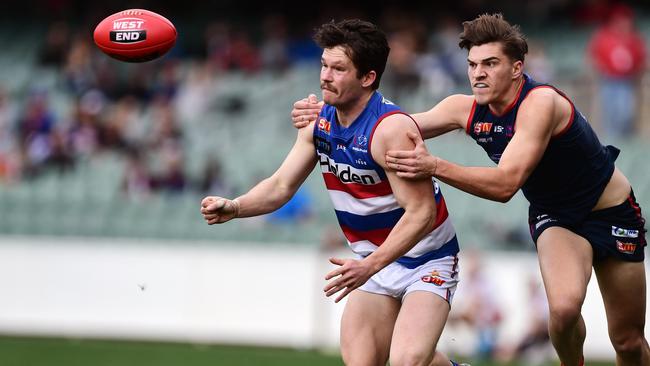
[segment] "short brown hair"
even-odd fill
[[[513,60],[524,61],[525,55],[528,51],[528,45],[525,37],[521,32],[519,26],[510,24],[504,19],[502,14],[498,13],[496,14],[483,14],[473,20],[463,22],[463,31],[460,35],[459,47],[469,51],[471,47],[493,42],[501,43],[505,54]]]
[[[369,22],[357,19],[349,19],[338,22],[332,21],[324,24],[317,28],[314,38],[315,42],[322,48],[332,48],[338,46],[342,46],[354,65],[357,69],[359,78],[374,70],[376,73],[376,78],[374,82],[371,86],[373,90],[378,89],[380,81],[386,65],[388,56],[390,50],[386,36],[377,26]]]

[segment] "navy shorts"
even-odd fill
[[[619,205],[604,209],[590,212],[582,222],[575,224],[562,219],[561,215],[548,214],[543,212],[538,212],[531,207],[529,221],[531,235],[535,244],[543,231],[550,227],[559,226],[567,229],[586,239],[592,246],[594,253],[594,260],[599,260],[607,257],[611,257],[630,262],[640,262],[644,260],[644,248],[647,244],[645,236],[645,220],[641,213],[641,209],[632,192],[626,201]]]

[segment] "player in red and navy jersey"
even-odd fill
[[[444,366],[457,365],[435,350],[447,318],[458,279],[458,242],[441,193],[435,181],[428,177],[417,179],[400,178],[385,162],[386,151],[410,149],[415,147],[405,132],[419,133],[416,122],[377,91],[389,51],[386,36],[373,24],[358,20],[325,23],[313,37],[323,49],[320,79],[325,104],[317,121],[312,121],[310,128],[300,129],[294,146],[279,169],[244,195],[232,200],[213,196],[206,197],[202,202],[201,212],[208,224],[222,223],[234,218],[261,215],[278,209],[295,193],[318,162],[340,225],[353,251],[358,256],[354,259],[329,259],[338,267],[326,275],[327,284],[324,289],[326,296],[338,295],[336,302],[348,296],[341,324],[341,352],[346,365],[385,365],[389,358],[392,365],[425,365]]]
[[[531,233],[536,245],[550,310],[549,334],[563,365],[574,366],[585,364],[582,352],[586,331],[581,309],[593,268],[596,274],[606,311],[610,338],[616,352],[617,365],[650,366],[650,350],[644,334],[646,305],[646,284],[644,263],[645,223],[628,179],[613,165],[620,151],[614,147],[602,145],[584,117],[563,93],[551,86],[539,84],[523,73],[524,59],[528,46],[518,27],[510,24],[500,15],[485,15],[464,23],[460,46],[468,50],[468,75],[474,95],[451,95],[428,111],[413,115],[426,139],[462,128],[484,149],[497,167],[464,167],[428,154],[419,134],[408,132],[417,147],[410,151],[389,149],[386,159],[388,167],[398,171],[398,176],[417,179],[432,176],[468,193],[491,200],[507,202],[520,188],[530,203],[529,218]],[[320,106],[310,99],[296,102],[292,115],[295,126],[301,127],[318,113]]]

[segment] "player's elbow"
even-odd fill
[[[517,184],[513,183],[507,184],[507,183],[501,185],[496,195],[495,200],[502,203],[506,203],[510,201],[521,187]]]
[[[435,201],[423,203],[413,210],[413,218],[416,223],[425,230],[431,228],[435,224],[437,217],[437,213],[435,203]]]

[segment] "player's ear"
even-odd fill
[[[364,87],[369,87],[373,84],[376,79],[377,75],[375,71],[373,70],[362,76],[361,80],[363,88]]]
[[[512,75],[513,79],[516,79],[520,77],[523,73],[523,61],[519,60],[516,60],[513,64],[512,69]]]

